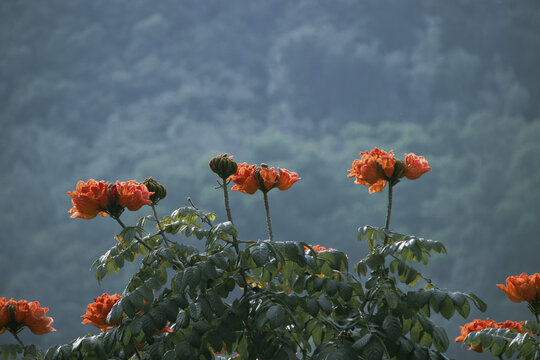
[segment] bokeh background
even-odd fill
[[[366,255],[366,247],[355,239],[360,225],[384,226],[386,194],[372,194],[345,175],[359,152],[378,146],[399,155],[410,152],[426,156],[433,171],[414,181],[404,181],[395,188],[392,229],[444,241],[449,255],[435,257],[425,270],[439,287],[476,293],[489,304],[486,314],[473,313],[466,319],[442,320],[452,342],[462,324],[480,316],[501,321],[531,319],[525,304],[512,304],[496,286],[510,275],[539,272],[540,128],[540,4],[533,0],[508,1],[474,0],[251,1],[47,0],[0,1],[0,293],[1,297],[36,300],[49,307],[57,333],[34,337],[27,329],[21,335],[24,341],[47,347],[97,330],[80,322],[87,305],[104,292],[120,292],[137,263],[98,285],[90,268],[93,260],[111,247],[119,227],[110,217],[91,220],[69,219],[70,197],[65,194],[80,180],[142,180],[150,175],[167,186],[169,195],[157,208],[162,216],[187,203],[188,195],[201,208],[225,218],[220,192],[214,189],[216,178],[208,169],[209,157],[226,151],[241,162],[264,163],[297,171],[303,179],[286,192],[274,190],[269,194],[276,239],[297,240],[344,250],[355,263]],[[266,233],[262,196],[232,193],[232,212],[242,239],[265,239]],[[489,358],[453,344],[449,354],[457,359]],[[127,223],[150,212],[146,209],[124,216]],[[0,342],[14,342],[6,333]]]

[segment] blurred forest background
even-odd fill
[[[440,287],[476,293],[489,304],[486,314],[472,313],[469,319],[442,320],[452,342],[462,324],[478,317],[501,321],[530,319],[525,304],[512,304],[496,286],[510,275],[539,272],[540,130],[540,4],[536,1],[423,1],[336,1],[240,0],[236,1],[58,0],[6,0],[0,2],[0,199],[0,297],[36,300],[49,307],[57,332],[38,337],[25,330],[21,339],[47,347],[98,330],[79,323],[88,303],[104,292],[120,292],[136,264],[98,285],[90,268],[92,262],[114,244],[118,225],[108,217],[91,220],[69,219],[70,199],[66,192],[74,189],[78,180],[140,180],[152,176],[167,187],[169,195],[157,208],[161,216],[187,204],[188,195],[203,210],[216,212],[220,221],[226,221],[220,192],[214,189],[216,176],[208,170],[208,158],[223,152],[232,153],[237,161],[283,167],[298,172],[303,179],[287,192],[274,191],[269,194],[275,235],[277,240],[296,240],[345,250],[353,263],[366,256],[366,247],[355,239],[359,225],[384,226],[386,194],[368,194],[368,188],[354,183],[346,174],[357,154],[377,146],[402,156],[407,151],[426,156],[433,171],[414,181],[404,181],[395,188],[391,229],[443,241],[449,255],[435,257],[426,271]],[[231,193],[233,213],[241,239],[265,239],[266,233],[262,196]],[[489,358],[453,344],[449,355],[459,359]],[[123,215],[127,223],[150,212],[144,208],[136,214]],[[0,342],[14,342],[8,335],[2,335]]]

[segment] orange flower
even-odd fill
[[[123,297],[117,294],[111,295],[104,293],[99,297],[94,299],[95,302],[88,305],[86,314],[81,316],[84,319],[81,324],[87,324],[89,323],[99,328],[104,332],[106,332],[119,324],[107,324],[107,317],[112,308],[114,304]]]
[[[0,299],[0,334],[4,333],[6,329],[6,325],[10,322],[10,315],[7,309],[6,304],[6,300],[3,296]]]
[[[240,191],[249,194],[253,194],[257,191],[259,187],[257,181],[255,177],[255,169],[256,165],[249,165],[245,162],[237,165],[237,170],[235,174],[228,178],[228,180],[231,180],[236,184],[230,189],[234,191]]]
[[[118,193],[118,203],[121,207],[125,207],[131,211],[136,211],[140,209],[143,205],[149,205],[153,202],[149,199],[150,195],[154,194],[153,192],[149,192],[145,184],[141,184],[134,180],[130,180],[126,182],[115,182],[116,189]]]
[[[279,170],[279,179],[277,184],[277,188],[281,190],[288,190],[293,184],[301,179],[296,172],[292,172],[286,169],[278,168]]]
[[[255,179],[259,178],[261,180],[258,182],[259,186],[262,191],[268,191],[275,187],[278,182],[278,172],[273,169],[275,168],[269,168],[264,165],[263,166],[257,167],[255,171]]]
[[[76,190],[67,192],[68,195],[72,196],[72,200],[73,208],[68,211],[72,214],[71,218],[91,219],[95,217],[99,214],[103,216],[107,216],[106,212],[109,200],[108,184],[103,181],[98,182],[91,178],[88,182],[79,181],[77,185]]]
[[[540,274],[536,273],[533,275],[528,276],[525,272],[518,276],[511,276],[506,279],[506,286],[497,283],[497,287],[505,292],[510,300],[514,302],[520,302],[524,301],[531,302],[540,299]]]
[[[406,171],[405,176],[409,179],[413,180],[418,178],[424,173],[433,170],[429,166],[427,160],[422,156],[417,156],[413,153],[405,154],[406,167]]]
[[[393,151],[388,152],[375,148],[370,152],[364,152],[360,153],[361,159],[354,160],[352,164],[352,168],[348,170],[349,174],[348,177],[356,177],[354,184],[361,184],[366,186],[370,186],[369,191],[370,193],[377,192],[381,192],[385,186],[388,179],[392,177],[394,170],[395,161]],[[376,165],[379,165],[387,179],[383,178]]]
[[[81,324],[87,324],[89,323],[99,328],[104,332],[108,331],[122,323],[122,319],[119,320],[118,324],[107,324],[107,317],[115,303],[123,297],[117,294],[111,295],[104,293],[99,297],[94,299],[95,302],[88,305],[86,314],[81,316],[84,319]],[[160,334],[166,332],[168,333],[172,332],[172,329],[167,325],[156,333]],[[142,311],[142,309],[136,311],[136,313]]]
[[[318,245],[313,245],[312,248],[315,252],[319,252],[326,251],[335,250],[332,248],[326,248],[322,246]],[[307,251],[311,250],[306,246],[304,246],[304,250]]]
[[[461,335],[455,338],[455,342],[462,342],[469,333],[479,331],[484,329],[493,328],[501,328],[514,329],[521,333],[523,322],[506,321],[501,323],[496,322],[493,320],[488,319],[484,320],[476,319],[460,327],[460,331]],[[479,352],[483,351],[481,344],[474,346],[470,345],[470,349]]]
[[[56,331],[51,325],[54,319],[45,315],[49,308],[41,308],[39,301],[30,302],[23,300],[16,301],[12,299],[8,301],[4,298],[0,298],[0,333],[3,333],[7,329],[12,332],[16,333],[21,330],[23,326],[27,326],[33,333],[39,335]]]

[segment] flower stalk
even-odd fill
[[[388,200],[386,217],[385,224],[385,230],[388,230],[389,228],[391,213],[392,203],[393,189],[393,185],[391,184],[389,184],[388,189]]]
[[[273,241],[273,236],[271,220],[268,200],[267,191],[263,191],[264,205],[265,205],[266,217],[267,225],[269,236],[270,241]]]
[[[20,345],[24,347],[25,346],[21,339],[18,336],[16,332],[11,332],[11,333]]]

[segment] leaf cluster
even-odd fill
[[[96,279],[100,280],[112,273],[117,273],[125,263],[142,256],[140,267],[127,284],[120,300],[112,307],[107,319],[109,323],[119,325],[104,333],[86,336],[48,350],[44,359],[212,359],[218,356],[240,355],[242,359],[422,359],[447,359],[443,354],[450,342],[444,330],[430,319],[432,310],[448,319],[457,312],[464,317],[468,315],[471,303],[483,311],[486,305],[474,295],[438,289],[410,263],[426,264],[432,253],[445,253],[445,248],[440,242],[404,235],[373,227],[359,229],[359,240],[367,239],[370,254],[354,266],[355,272],[349,272],[349,261],[346,254],[338,250],[316,251],[308,243],[288,241],[283,242],[239,240],[232,222],[214,223],[215,216],[192,207],[182,207],[160,220],[152,216],[142,217],[134,227],[125,227],[117,237],[118,243],[94,262]],[[193,236],[205,243],[204,252],[168,237]],[[414,287],[422,278],[427,282],[425,289],[404,291],[403,286]]]

